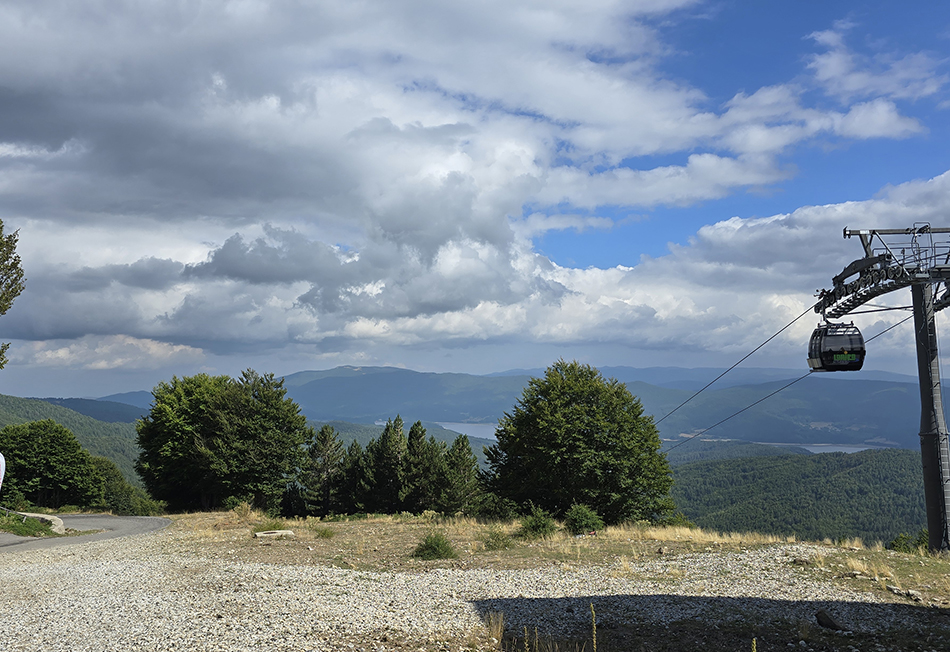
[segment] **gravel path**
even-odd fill
[[[887,602],[888,598],[814,579],[816,573],[794,562],[820,554],[820,549],[800,543],[728,553],[681,555],[603,568],[521,570],[517,571],[437,569],[419,573],[363,572],[326,567],[255,564],[176,553],[187,533],[166,531],[52,549],[17,551],[0,555],[0,649],[7,650],[299,650],[347,649],[351,642],[373,650],[365,641],[424,640],[436,634],[462,636],[481,627],[488,612],[502,612],[508,627],[558,635],[587,629],[590,622],[590,602],[594,603],[601,628],[639,623],[661,624],[681,619],[721,621],[753,618],[755,622],[811,620],[819,609],[826,609],[843,625],[859,633],[905,625],[912,611]]]

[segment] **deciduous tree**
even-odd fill
[[[151,495],[166,502],[172,510],[217,508],[228,497],[240,497],[263,509],[276,509],[287,485],[299,468],[303,443],[312,432],[296,404],[286,396],[283,380],[276,380],[272,374],[261,375],[247,369],[240,379],[202,374],[160,383],[153,391],[153,404],[149,414],[137,423],[138,443],[142,450],[136,467]]]
[[[0,223],[0,315],[4,315],[11,307],[14,301],[22,292],[25,286],[25,279],[20,258],[16,251],[16,247],[18,239],[18,230],[4,236],[2,220]],[[10,343],[2,343],[0,347],[0,369],[7,363],[6,353],[9,348]]]
[[[532,378],[515,407],[500,420],[496,432],[497,443],[486,450],[489,469],[485,479],[489,489],[504,498],[510,498],[526,509],[532,504],[562,516],[575,502],[593,507],[609,524],[632,519],[657,519],[670,513],[673,508],[669,495],[672,479],[670,468],[660,449],[658,433],[651,416],[644,415],[641,403],[617,379],[605,380],[596,369],[588,365],[560,360],[547,369],[543,378]]]
[[[72,432],[63,426],[50,419],[8,426],[0,430],[0,447],[6,458],[7,469],[3,486],[4,496],[20,494],[33,505],[45,507],[57,508],[67,504],[83,507],[93,505],[101,500],[103,488],[103,478],[96,469],[91,455],[83,449]]]

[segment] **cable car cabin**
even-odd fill
[[[815,329],[810,339],[808,353],[808,363],[812,371],[856,371],[862,368],[866,351],[863,337],[858,328],[851,324],[836,324],[828,322]]]

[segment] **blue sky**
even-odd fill
[[[545,366],[561,356],[599,365],[723,366],[730,364],[801,312],[860,249],[840,236],[842,227],[903,227],[923,220],[945,225],[949,207],[950,11],[941,4],[663,0],[567,2],[392,2],[291,4],[253,0],[122,2],[90,7],[62,0],[43,3],[0,1],[0,216],[7,230],[18,229],[28,288],[0,323],[0,338],[12,342],[9,365],[0,375],[0,392],[21,395],[99,395],[149,387],[173,374],[238,373],[246,367],[283,374],[350,363],[478,373]],[[804,346],[815,319],[808,317],[775,341],[755,366],[804,367]],[[912,373],[913,347],[902,327],[875,341],[868,367]],[[872,335],[900,318],[898,313],[878,313],[857,320]]]

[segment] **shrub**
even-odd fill
[[[414,550],[412,554],[413,557],[425,560],[448,559],[454,559],[459,557],[451,543],[444,534],[438,532],[434,532],[427,535],[424,539]]]
[[[491,492],[484,492],[476,500],[473,506],[473,513],[478,517],[491,520],[506,521],[510,521],[517,517],[518,513],[518,507],[516,503],[510,499],[500,497],[496,494]]]
[[[585,534],[595,531],[604,529],[604,524],[597,512],[586,505],[580,504],[574,504],[567,512],[564,519],[565,527],[570,534],[575,535]]]
[[[507,549],[512,545],[512,539],[499,527],[495,525],[489,527],[488,534],[485,541],[485,549],[488,551],[493,551]]]
[[[518,533],[522,538],[529,539],[535,539],[544,538],[554,534],[557,530],[557,526],[552,516],[546,511],[536,506],[532,506],[531,513],[522,519],[521,526]]]
[[[927,529],[921,529],[914,538],[905,533],[901,533],[892,541],[886,547],[890,549],[898,552],[914,554],[921,548],[925,549],[929,547],[929,535]]]

